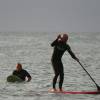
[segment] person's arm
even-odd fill
[[[58,45],[56,44],[60,41],[58,40],[62,37],[59,35],[58,35],[57,39],[52,42],[51,45],[52,47],[56,45]]]
[[[32,79],[30,74],[26,71],[26,76],[28,80],[26,81],[28,82],[32,80],[30,79]]]
[[[28,78],[27,82],[31,81],[32,78],[30,77],[26,77]]]
[[[79,61],[79,60],[72,51],[69,45],[68,46],[67,52],[68,50],[68,52],[74,60]]]

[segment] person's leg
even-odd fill
[[[60,75],[59,79],[60,77],[59,83],[59,87],[60,91],[62,91],[62,87],[64,79],[64,71],[62,62],[60,62],[60,68],[59,66],[60,70],[59,68]]]
[[[52,64],[55,75],[53,79],[53,89],[56,90],[56,83],[59,75],[59,71],[58,64],[57,62],[52,62]]]
[[[59,75],[60,74],[56,73],[53,79],[53,89],[57,90],[56,89],[56,85],[57,79]]]
[[[64,73],[60,74],[60,79],[59,84],[59,88],[62,92],[62,87],[64,78],[64,74],[62,74]]]

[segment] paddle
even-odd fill
[[[99,86],[94,80],[91,76],[83,66],[80,62],[81,61],[77,61],[85,71],[89,76],[93,82],[94,82],[96,86],[98,91],[100,91],[100,87]]]

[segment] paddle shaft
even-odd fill
[[[89,76],[91,79],[95,84],[98,90],[100,90],[100,87],[98,85],[91,76],[88,72],[83,66],[80,62],[79,60],[78,62],[85,71]]]

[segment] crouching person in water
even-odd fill
[[[71,57],[77,61],[80,61],[78,59],[72,51],[69,45],[66,43],[68,39],[68,35],[66,34],[61,34],[63,35],[59,35],[55,41],[50,45],[55,48],[54,49],[52,56],[52,59],[51,60],[55,75],[53,79],[53,89],[50,91],[57,91],[56,88],[56,82],[59,75],[60,80],[59,81],[59,91],[63,91],[62,88],[64,77],[64,70],[63,65],[61,59],[65,51],[67,50],[68,52],[71,56]]]
[[[27,81],[28,83],[31,79],[31,76],[30,75],[27,71],[23,69],[21,64],[19,63],[17,63],[16,66],[16,70],[13,71],[13,75],[17,76],[18,77],[24,81],[26,80],[27,77]]]

